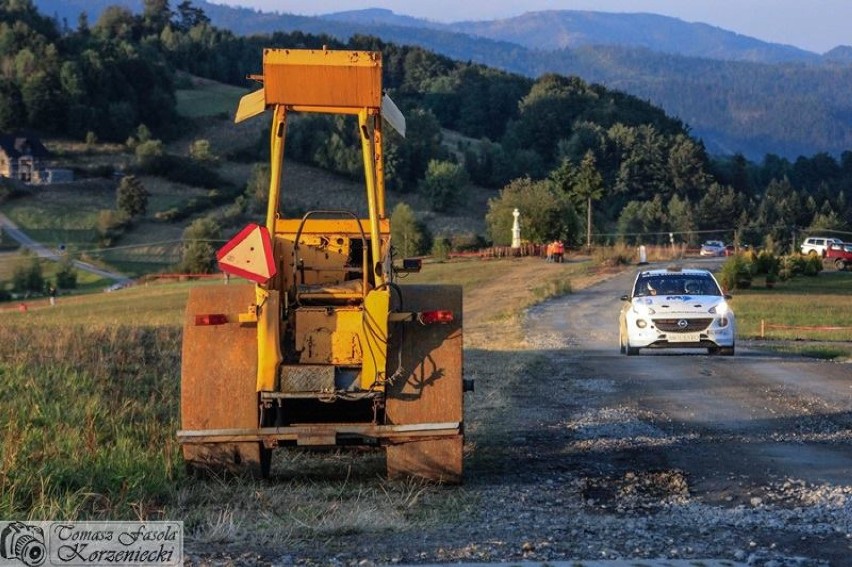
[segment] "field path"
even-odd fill
[[[40,258],[58,262],[62,260],[63,252],[48,247],[34,240],[24,233],[12,220],[2,213],[0,213],[0,227],[13,239],[23,247],[32,251]],[[78,269],[95,274],[104,278],[113,280],[117,282],[123,282],[129,280],[127,276],[119,273],[102,269],[88,263],[76,260],[71,263]]]

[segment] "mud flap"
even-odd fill
[[[452,323],[424,325],[414,322],[400,324],[392,326],[388,354],[388,376],[396,376],[386,392],[386,423],[392,425],[410,425],[424,423],[459,423],[459,431],[457,435],[433,439],[393,443],[387,447],[387,470],[390,478],[414,476],[445,483],[461,483],[463,470],[463,377],[462,290],[461,286],[414,285],[402,287],[402,311],[452,310],[454,317]]]
[[[183,339],[181,378],[181,427],[185,430],[210,430],[252,428],[258,427],[259,411],[256,387],[257,361],[257,330],[254,326],[240,327],[236,315],[246,312],[255,301],[255,289],[253,285],[211,285],[193,288],[190,292],[186,310]],[[245,443],[183,443],[184,458],[190,472],[222,471],[259,477],[269,475],[270,450],[263,447],[260,442]],[[212,325],[196,325],[196,315],[225,314],[228,319],[227,323]]]

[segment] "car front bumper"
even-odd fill
[[[729,319],[727,325],[719,327],[719,319],[714,320],[712,324],[702,331],[683,333],[662,331],[655,326],[651,320],[646,327],[640,328],[634,319],[627,322],[628,331],[627,335],[629,346],[635,348],[698,348],[731,347],[735,345],[735,327],[733,319]]]

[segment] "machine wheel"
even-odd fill
[[[255,300],[254,285],[198,286],[191,290],[187,304],[183,338],[181,377],[181,429],[191,431],[206,431],[237,428],[257,428],[259,418],[259,409],[256,388],[257,358],[257,336],[255,327],[241,327],[236,320],[237,314],[246,311]],[[192,474],[225,473],[250,475],[258,478],[268,476],[271,462],[271,451],[258,442],[226,443],[202,443],[183,443],[183,453],[187,468]],[[195,316],[206,314],[226,314],[230,322],[220,325],[195,325]]]
[[[462,290],[460,286],[400,286],[403,311],[452,310],[455,319],[450,323],[423,326],[416,323],[403,323],[391,329],[388,363],[388,376],[393,376],[399,367],[400,351],[403,371],[386,390],[386,424],[409,425],[424,423],[459,423],[459,435],[420,440],[398,440],[387,447],[387,471],[390,478],[413,476],[450,484],[462,483],[463,457]]]

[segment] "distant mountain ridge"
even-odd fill
[[[326,34],[345,41],[355,34],[372,35],[392,43],[416,45],[459,60],[475,62],[532,77],[550,72],[579,77],[647,99],[690,125],[694,134],[702,138],[710,153],[727,154],[739,152],[754,160],[771,153],[790,158],[824,152],[836,155],[852,148],[852,47],[840,46],[822,56],[789,46],[768,43],[703,24],[691,24],[672,18],[647,14],[612,14],[571,11],[536,12],[503,20],[446,24],[396,14],[386,9],[359,10],[312,17],[264,12],[197,1],[192,4],[203,9],[214,25],[241,35],[299,31],[312,34]],[[141,12],[142,0],[34,0],[43,13],[65,17],[73,27],[80,11],[88,11],[91,26],[104,6],[120,4]]]
[[[771,63],[799,61],[818,62],[821,55],[795,47],[767,42],[704,23],[689,23],[676,18],[647,13],[614,13],[568,10],[554,10],[530,12],[511,18],[483,21],[465,21],[446,24],[395,14],[391,10],[375,8],[333,13],[319,17],[332,21],[343,21],[368,25],[387,25],[425,28],[462,33],[493,40],[511,42],[531,49],[552,50],[594,45],[613,45],[644,48],[654,51],[691,57]]]

